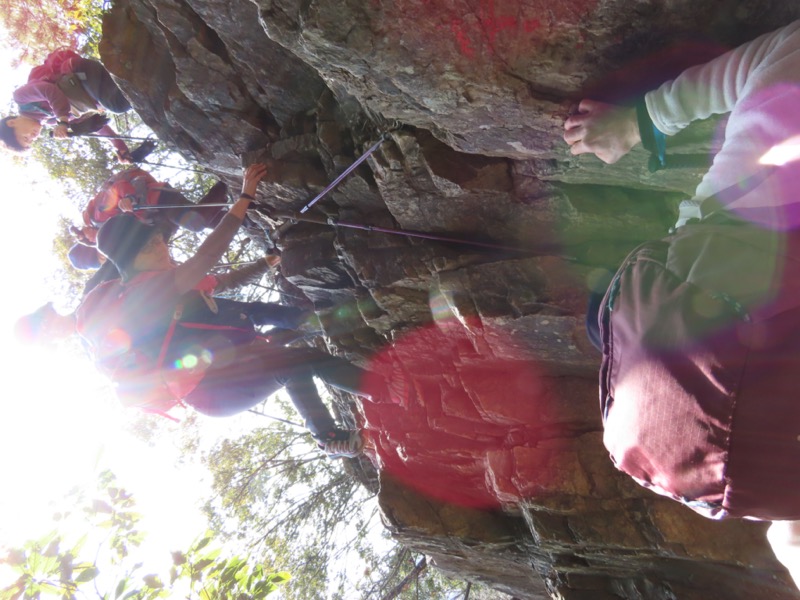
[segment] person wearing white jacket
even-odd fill
[[[692,122],[716,114],[731,113],[723,129],[724,141],[711,166],[696,189],[695,195],[681,204],[677,227],[720,206],[765,227],[780,231],[800,227],[800,66],[800,20],[761,36],[707,63],[690,68],[676,78],[647,93],[637,107],[616,106],[587,99],[580,102],[577,113],[565,120],[564,140],[570,145],[572,155],[593,154],[608,164],[614,164],[640,142],[664,159],[665,138],[679,132]],[[800,520],[772,523],[768,538],[776,555],[790,571],[796,583],[800,586]],[[711,206],[702,204],[709,199],[715,200]]]

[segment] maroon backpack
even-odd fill
[[[72,72],[72,59],[81,59],[81,56],[73,50],[68,48],[62,48],[51,52],[42,64],[33,68],[30,72],[28,78],[28,83],[35,81],[47,81],[51,83],[56,83],[61,76]]]
[[[631,253],[618,270],[604,298],[599,314],[603,351],[600,388],[605,444],[616,466],[644,486],[671,497],[712,518],[743,517],[800,520],[800,480],[795,473],[800,461],[800,231],[774,233],[719,211],[663,239],[642,244]]]

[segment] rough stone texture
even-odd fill
[[[270,165],[269,181],[259,192],[263,210],[251,216],[283,254],[280,283],[289,303],[316,307],[326,333],[313,342],[376,373],[365,388],[376,390],[379,375],[393,379],[392,394],[362,404],[351,398],[347,417],[365,427],[372,461],[360,465],[378,485],[386,525],[400,541],[427,553],[439,567],[521,598],[735,599],[800,597],[766,545],[763,524],[709,521],[641,488],[614,470],[602,445],[595,376],[599,358],[586,340],[583,313],[587,295],[638,241],[661,235],[673,219],[676,201],[698,183],[700,167],[648,174],[642,150],[609,167],[590,157],[571,157],[560,136],[563,119],[581,96],[621,101],[722,50],[798,16],[800,7],[775,0],[718,0],[659,2],[652,0],[305,0],[116,0],[104,23],[103,59],[145,121],[180,152],[237,186],[241,163],[265,159]],[[510,247],[502,249],[432,241],[308,223],[286,224],[274,214],[302,206],[389,128],[389,139],[311,214],[382,227],[398,227]],[[719,120],[696,125],[670,141],[671,152],[707,159],[721,140]]]

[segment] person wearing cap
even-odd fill
[[[102,64],[94,59],[75,58],[70,61],[70,72],[60,76],[55,83],[43,80],[31,81],[17,88],[13,94],[14,101],[18,106],[19,114],[7,116],[0,121],[0,139],[11,151],[20,152],[28,150],[41,133],[43,124],[54,124],[53,137],[63,139],[68,137],[70,128],[79,129],[82,124],[87,124],[98,120],[89,118],[101,111],[123,113],[131,110],[131,106]],[[101,136],[107,136],[116,150],[118,158],[123,162],[130,162],[130,151],[123,140],[115,138],[116,133],[107,123],[89,128]]]
[[[118,396],[123,403],[161,412],[164,408],[181,402],[208,416],[228,416],[250,409],[284,386],[315,440],[331,456],[356,456],[363,445],[359,433],[339,428],[319,396],[312,377],[317,376],[334,387],[362,395],[365,372],[346,361],[312,348],[292,348],[272,343],[257,334],[251,322],[242,318],[243,304],[212,297],[208,294],[208,273],[224,253],[245,216],[266,168],[262,165],[252,165],[245,170],[241,196],[191,258],[175,266],[161,232],[128,214],[116,216],[99,228],[97,247],[118,269],[122,281],[102,284],[89,293],[76,312],[78,333],[88,342],[99,365],[114,359],[121,339],[124,348],[142,352],[152,358],[160,356],[156,369],[130,371],[115,365],[113,369]]]

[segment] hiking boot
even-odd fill
[[[321,449],[326,453],[329,458],[356,458],[362,454],[363,446],[363,441],[359,431],[353,431],[337,430],[331,434],[336,437],[323,441],[319,441]]]

